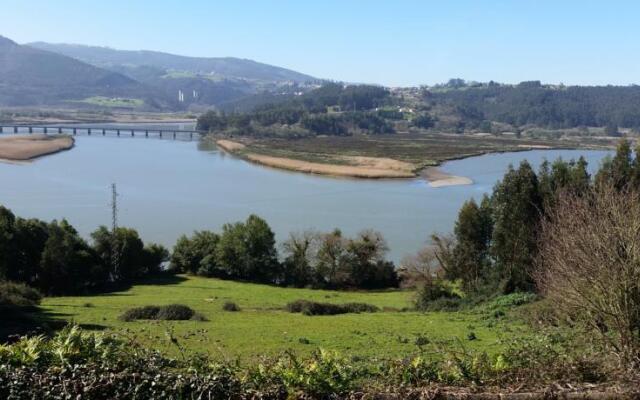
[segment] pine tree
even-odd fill
[[[454,229],[454,234],[456,243],[453,253],[453,262],[448,272],[449,278],[462,280],[466,290],[471,291],[478,289],[486,280],[489,263],[489,248],[493,226],[490,203],[489,198],[485,195],[479,207],[473,199],[464,203],[460,211]]]
[[[537,176],[527,161],[523,161],[516,171],[510,166],[502,182],[498,183],[494,189],[492,201],[494,220],[492,239],[491,253],[495,260],[495,272],[506,293],[518,290],[531,290],[533,286],[531,278],[529,274],[537,253],[537,236],[539,223],[542,211],[542,203]]]
[[[628,187],[632,179],[632,151],[631,146],[628,140],[622,139],[618,145],[614,157],[604,161],[601,168],[596,176],[596,187],[602,187],[610,185],[617,190],[622,190]]]

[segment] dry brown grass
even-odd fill
[[[408,162],[400,161],[389,158],[379,157],[351,156],[335,156],[332,164],[331,159],[326,163],[315,162],[295,159],[286,157],[279,157],[254,153],[246,150],[246,145],[242,143],[224,139],[215,141],[217,145],[228,152],[240,155],[248,160],[266,166],[300,172],[336,176],[363,178],[411,178],[416,176],[414,165]]]
[[[56,136],[35,135],[31,136],[22,136],[6,137],[0,138],[0,159],[15,161],[25,161],[34,159],[43,156],[72,148],[74,144],[74,138],[67,136]]]
[[[363,178],[411,178],[416,176],[413,170],[413,165],[404,162],[386,158],[360,157],[341,157],[342,160],[352,163],[352,165],[326,164],[299,160],[261,155],[252,153],[248,153],[244,155],[248,160],[272,167],[308,173],[336,176]]]
[[[216,141],[217,146],[229,152],[232,152],[240,150],[245,148],[245,145],[241,143],[229,140],[222,139]]]

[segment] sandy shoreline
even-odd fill
[[[239,155],[245,159],[265,166],[300,172],[332,176],[373,179],[392,179],[422,177],[428,181],[430,186],[438,187],[473,184],[472,180],[464,177],[454,176],[445,173],[435,167],[429,167],[417,173],[413,164],[388,158],[366,157],[341,157],[347,164],[328,164],[299,160],[288,158],[270,156],[253,153],[238,153],[247,147],[244,144],[226,139],[220,139],[215,142],[220,148],[232,154]]]
[[[4,162],[19,163],[29,161],[44,156],[71,149],[74,145],[75,141],[72,137],[64,136],[30,135],[32,136],[22,136],[0,137],[0,160]]]
[[[469,185],[474,183],[470,178],[452,175],[446,173],[441,170],[437,167],[428,167],[421,171],[421,176],[425,178],[429,183],[430,186],[436,188],[441,187],[463,185]]]

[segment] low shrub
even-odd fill
[[[425,311],[445,309],[458,308],[459,304],[460,296],[454,292],[452,287],[442,280],[438,279],[427,281],[421,286],[416,295],[415,305],[418,310]]]
[[[531,303],[538,299],[538,295],[534,293],[524,292],[517,292],[506,295],[499,296],[492,299],[485,304],[485,307],[489,309],[502,309],[511,308]]]
[[[240,307],[234,302],[228,301],[223,304],[222,308],[224,311],[233,312],[237,312],[241,310]]]
[[[287,311],[291,312],[292,313],[301,313],[305,307],[310,302],[306,300],[297,300],[287,304],[286,307]]]
[[[39,291],[24,284],[5,281],[6,282],[0,282],[0,306],[34,306],[40,303],[42,296]]]
[[[350,313],[377,312],[379,308],[373,305],[362,303],[351,303],[339,304],[315,302],[304,300],[297,300],[287,304],[286,308],[289,312],[296,313],[300,313],[311,316],[320,315],[334,315]]]
[[[123,321],[128,322],[136,320],[156,320],[159,312],[159,306],[145,306],[143,307],[138,307],[126,310],[119,318]]]
[[[189,320],[195,315],[195,311],[189,307],[184,305],[178,304],[174,304],[161,307],[160,308],[156,319],[163,320]]]
[[[125,311],[120,317],[121,320],[128,322],[136,320],[188,320],[194,318],[194,316],[198,316],[193,309],[187,306],[179,304],[170,304],[172,305],[160,306],[148,306],[133,308]]]

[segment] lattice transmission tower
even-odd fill
[[[119,278],[119,273],[120,251],[117,234],[118,222],[118,212],[117,199],[118,195],[116,185],[114,182],[111,186],[112,192],[112,199],[111,203],[112,219],[111,246],[111,254],[112,270],[115,278]]]

